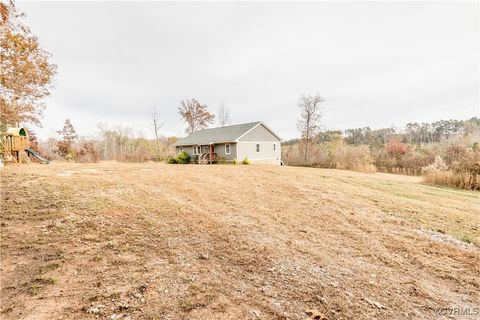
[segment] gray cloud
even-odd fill
[[[151,136],[149,110],[155,100],[166,122],[163,132],[167,135],[181,135],[184,129],[176,110],[181,99],[196,97],[215,112],[221,101],[225,101],[235,122],[264,120],[285,138],[296,137],[297,99],[302,92],[326,95],[323,123],[326,128],[402,125],[409,121],[432,121],[442,118],[465,118],[479,115],[479,2],[376,2],[256,3],[214,2],[202,3],[140,2],[18,2],[18,7],[27,13],[26,22],[40,39],[42,46],[53,54],[53,60],[59,67],[52,97],[47,100],[48,105],[40,135],[45,137],[61,127],[64,119],[69,116],[81,134],[94,134],[98,122],[131,126]]]

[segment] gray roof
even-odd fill
[[[238,138],[261,122],[252,122],[250,123],[240,124],[222,127],[212,128],[200,130],[197,131],[180,140],[174,145],[179,146],[194,145],[215,143],[230,142],[234,142]]]

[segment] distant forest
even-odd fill
[[[304,138],[288,140],[283,143],[282,154],[282,160],[288,165],[343,169],[370,172],[378,171],[393,173],[417,175],[424,174],[426,181],[435,184],[478,190],[480,189],[480,118],[474,117],[467,120],[442,120],[431,123],[409,123],[402,129],[385,128],[373,130],[368,127],[343,130],[329,130],[319,131],[310,141]]]
[[[372,147],[376,147],[384,145],[392,139],[396,139],[403,143],[410,144],[426,144],[440,141],[454,137],[479,134],[480,130],[480,118],[473,117],[467,120],[442,120],[431,123],[421,123],[413,122],[409,123],[399,131],[393,128],[384,128],[372,130],[370,127],[347,129],[343,131],[339,130],[328,130],[319,132],[317,138],[317,143],[327,142],[336,140],[343,139],[346,144],[353,145],[368,145]],[[284,142],[283,145],[290,145],[297,144],[300,139],[296,138]]]

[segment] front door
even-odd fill
[[[202,153],[210,153],[211,150],[213,154],[215,152],[215,148],[213,144],[211,145],[206,145],[202,146]],[[212,150],[209,148],[212,147]]]

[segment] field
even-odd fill
[[[289,167],[213,165],[119,164],[106,162],[98,164],[64,164],[8,166],[2,169],[1,236],[1,319],[332,319],[439,319],[452,307],[474,310],[480,306],[480,193],[422,185],[421,178],[383,174],[366,174],[344,171]],[[472,314],[461,319],[477,318]]]

